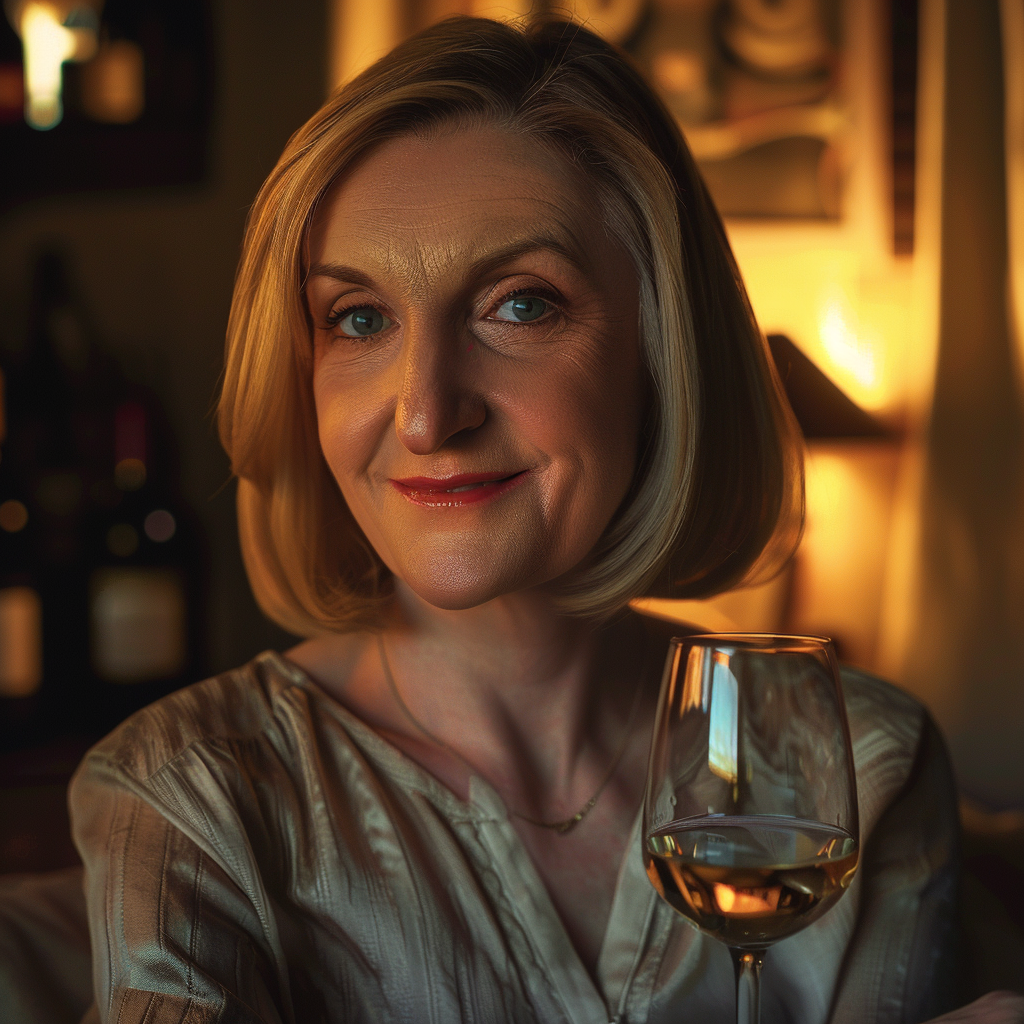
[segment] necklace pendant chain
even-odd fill
[[[539,827],[550,829],[561,835],[571,831],[589,812],[596,804],[601,791],[600,789],[587,803],[583,808],[570,818],[560,822],[546,822],[526,816],[514,811],[510,811],[514,816]],[[617,761],[612,770],[612,775],[617,765]],[[601,788],[603,791],[604,783]]]
[[[581,809],[568,819],[552,822],[535,819],[515,811],[509,811],[513,816],[530,824],[553,831],[560,835],[566,834],[575,828],[593,808],[615,773],[625,753],[632,732],[632,728],[639,705],[642,688],[639,680],[621,744],[606,774],[597,790]],[[396,702],[414,727],[428,739],[458,759],[473,773],[479,775],[474,766],[445,741],[430,731],[417,719],[400,694],[389,664],[382,635],[378,634],[378,646],[382,667],[391,693]],[[646,658],[641,673],[641,681],[647,663]]]

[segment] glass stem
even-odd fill
[[[737,1007],[736,1018],[737,1024],[760,1024],[760,975],[764,954],[763,950],[749,950],[730,948],[735,970],[737,995]]]

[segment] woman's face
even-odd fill
[[[314,390],[320,440],[325,458],[355,519],[387,566],[421,598],[438,607],[457,610],[555,580],[586,559],[626,494],[636,463],[645,388],[638,329],[638,285],[630,258],[605,230],[594,188],[580,172],[533,140],[482,126],[427,138],[406,136],[381,145],[327,193],[311,229],[306,297],[314,326]]]

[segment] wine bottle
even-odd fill
[[[90,659],[97,678],[105,683],[125,684],[177,679],[184,675],[192,659],[187,587],[192,563],[191,524],[181,510],[179,502],[154,472],[150,418],[144,403],[135,398],[120,403],[114,412],[113,483],[120,500],[97,519],[90,584]]]
[[[6,429],[1,475],[12,525],[24,519],[23,528],[5,532],[5,572],[8,576],[17,564],[17,575],[26,580],[7,595],[9,623],[21,623],[22,651],[17,660],[36,665],[33,699],[5,709],[4,745],[19,745],[67,731],[76,721],[76,706],[88,673],[84,659],[86,634],[82,625],[85,602],[82,531],[89,494],[89,466],[81,448],[92,432],[76,411],[76,383],[96,373],[89,326],[75,301],[61,257],[51,252],[40,257],[33,270],[28,330],[20,353],[8,354],[5,395]],[[38,647],[39,658],[28,652]],[[27,673],[22,686],[29,689]],[[25,641],[33,633],[39,640]]]
[[[32,609],[38,609],[41,675],[25,734],[41,740],[67,734],[99,738],[130,713],[173,688],[201,676],[202,578],[204,561],[193,517],[176,489],[171,444],[159,403],[149,391],[128,382],[103,349],[61,257],[48,252],[36,263],[28,342],[20,360],[13,360],[7,387],[10,460],[0,461],[0,481],[21,479],[21,490],[8,496],[25,507],[26,527],[0,539],[6,549],[20,543],[17,564],[39,598],[34,604],[24,588],[13,595],[7,622],[31,621]],[[3,745],[29,741],[1,728]]]
[[[32,712],[31,700],[42,684],[42,602],[36,577],[33,554],[33,530],[26,501],[26,489],[13,458],[5,458],[6,424],[5,376],[0,369],[0,697],[4,704],[0,721],[9,726],[25,719]]]

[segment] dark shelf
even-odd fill
[[[892,441],[898,440],[898,433],[861,408],[851,399],[808,357],[786,336],[780,334],[769,334],[767,338],[771,353],[790,404],[806,440],[868,439]]]

